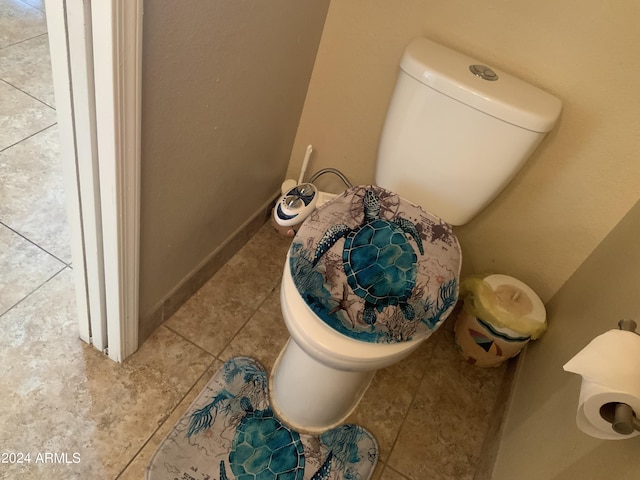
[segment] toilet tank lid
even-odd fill
[[[438,91],[467,105],[504,121],[535,132],[547,132],[552,129],[560,113],[562,105],[558,98],[534,86],[493,67],[489,69],[499,77],[496,81],[487,80],[473,73],[469,68],[474,65],[486,66],[482,62],[424,38],[418,38],[411,42],[405,50],[400,66],[403,71],[420,82]]]

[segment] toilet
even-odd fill
[[[281,290],[281,309],[290,337],[276,361],[270,379],[270,392],[273,409],[286,423],[302,431],[321,432],[343,422],[359,402],[377,370],[390,366],[407,357],[444,322],[457,301],[461,260],[460,246],[451,226],[466,224],[501,192],[554,125],[561,111],[561,100],[525,82],[432,41],[422,38],[414,40],[405,50],[380,141],[374,185],[354,186],[315,210],[302,225],[292,243],[285,262]]]

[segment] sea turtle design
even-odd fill
[[[246,357],[236,357],[227,361],[214,375],[194,402],[183,420],[179,421],[154,456],[147,470],[149,479],[163,480],[192,478],[226,480],[339,480],[369,478],[378,458],[377,443],[371,434],[358,425],[348,424],[332,428],[318,435],[299,432],[285,424],[275,413],[269,402],[267,372],[256,360]]]
[[[305,459],[303,447],[299,433],[284,425],[274,414],[270,406],[263,410],[254,410],[248,398],[244,396],[241,400],[241,407],[246,413],[237,428],[229,455],[229,463],[236,480],[303,480],[305,466]],[[331,466],[332,453],[330,452],[323,464],[314,475],[311,480],[328,480]],[[220,480],[229,480],[224,461],[220,461]]]
[[[411,236],[417,245],[421,255],[424,255],[422,240],[414,223],[402,217],[397,217],[389,221],[380,217],[381,205],[379,197],[373,189],[367,189],[363,198],[364,218],[362,224],[354,228],[341,224],[330,227],[317,244],[313,263],[314,267],[322,256],[341,238],[345,238],[343,253],[343,266],[349,285],[355,294],[364,299],[363,321],[372,326],[376,321],[376,309],[379,313],[387,306],[398,305],[407,320],[413,320],[415,316],[414,308],[407,302],[416,283],[417,269],[417,256],[406,234]]]

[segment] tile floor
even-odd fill
[[[279,309],[279,281],[288,242],[266,225],[246,245],[127,361],[117,365],[78,339],[57,140],[56,122],[50,77],[44,9],[41,1],[0,0],[0,333],[0,479],[29,478],[72,479],[140,479],[155,448],[221,364],[234,355],[253,355],[269,370],[287,337]],[[474,476],[491,411],[505,369],[482,370],[465,364],[458,356],[452,342],[451,321],[446,324],[409,359],[379,372],[352,419],[376,435],[382,457],[374,475],[374,480],[471,480]],[[30,455],[30,462],[8,453]]]

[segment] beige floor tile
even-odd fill
[[[45,12],[45,4],[44,0],[21,0],[25,3],[34,7],[43,12]]]
[[[274,363],[280,351],[284,347],[289,335],[283,320],[280,305],[280,289],[276,288],[227,347],[219,357],[222,361],[226,361],[235,356],[251,356],[260,362],[267,372],[271,372]]]
[[[18,0],[0,0],[0,48],[2,48],[42,34],[47,32],[46,19],[44,13],[38,9]]]
[[[118,478],[118,480],[140,480],[144,478],[144,472],[153,455],[164,439],[184,414],[189,408],[191,404],[202,391],[211,378],[218,370],[222,366],[222,362],[215,361],[199,379],[183,399],[154,433],[150,439],[146,442],[141,450]]]
[[[211,354],[217,356],[249,319],[257,306],[248,305],[241,299],[235,298],[229,292],[234,289],[233,283],[229,284],[227,272],[220,271],[213,279],[196,293],[168,320],[163,325],[192,342]]]
[[[397,472],[391,468],[390,467],[386,467],[380,477],[380,480],[407,480],[407,477]],[[430,478],[426,477],[422,480],[431,480]]]
[[[0,426],[0,443],[5,450],[32,453],[32,464],[5,466],[4,478],[93,478],[112,479],[122,470],[211,364],[214,358],[162,327],[125,364],[117,364],[78,339],[71,271],[67,268],[26,300],[0,318],[0,329],[5,333],[0,339],[0,373],[5,387],[0,392]],[[48,464],[36,463],[37,454],[46,452],[66,453],[72,461],[76,453],[79,463]]]
[[[67,263],[71,263],[70,232],[66,212],[62,168],[59,155],[58,130],[57,126],[53,126],[7,149],[0,153],[0,177],[2,181],[0,188],[0,221],[27,238],[48,252]]]
[[[362,400],[352,415],[348,418],[347,422],[361,425],[369,430],[377,440],[379,447],[381,460],[386,462],[399,433],[402,422],[408,412],[413,399],[420,385],[420,382],[429,363],[436,345],[442,335],[438,331],[406,359],[385,369],[379,370]]]
[[[283,238],[266,225],[255,236],[165,323],[167,327],[178,333],[213,355],[218,355],[244,325],[279,283],[285,255],[288,248],[287,244],[282,242]]]
[[[39,287],[43,283],[65,267],[63,263],[26,240],[2,224],[0,226],[0,315],[9,309]]]
[[[240,251],[229,260],[227,266],[236,272],[239,286],[255,291],[260,294],[262,300],[266,295],[261,294],[267,289],[269,293],[274,285],[279,284],[285,262],[285,258],[291,243],[291,239],[279,235],[268,221],[243,247]]]
[[[378,461],[372,475],[371,480],[381,480],[382,476],[385,466],[385,464],[379,461]]]
[[[429,479],[434,480],[471,480],[474,474],[490,416],[504,373],[504,367],[493,369],[483,369],[467,364],[456,351],[453,341],[453,335],[450,328],[444,328],[441,340],[435,347],[432,358],[410,410],[404,422],[388,462],[389,466],[413,480]]]
[[[22,91],[55,108],[55,104],[49,50],[48,37],[46,33],[0,50],[0,78]]]
[[[30,136],[56,123],[56,115],[55,110],[3,81],[0,79],[0,151],[5,149]],[[0,32],[2,27],[0,24]]]

